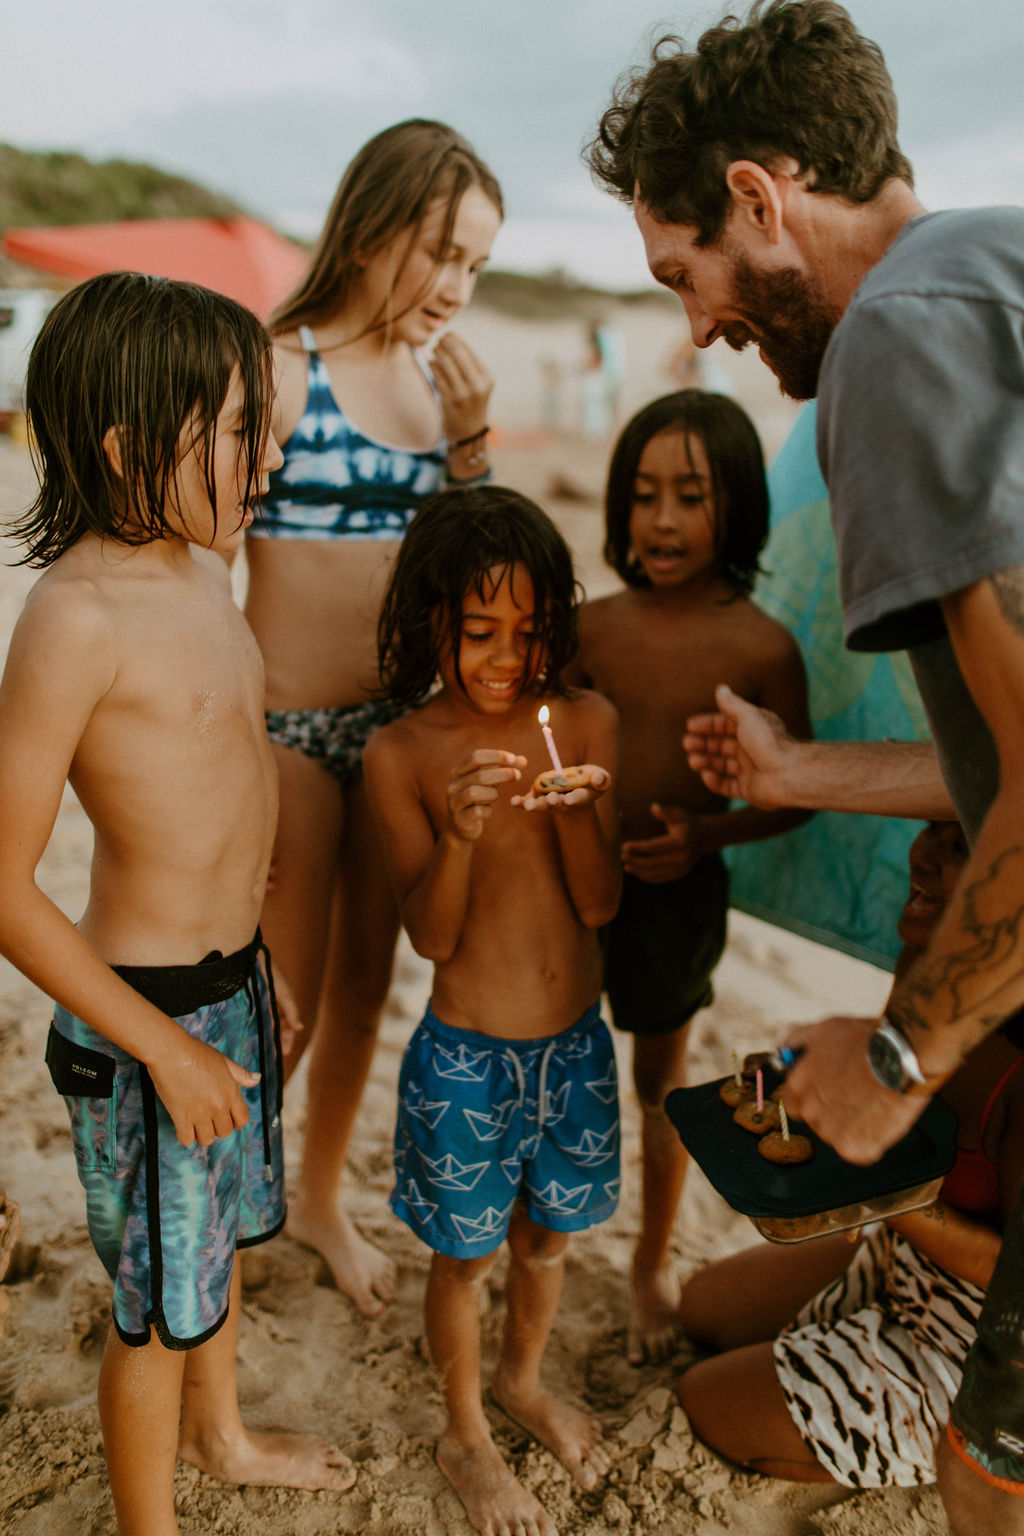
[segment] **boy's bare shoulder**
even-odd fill
[[[363,755],[364,767],[371,773],[414,761],[422,747],[425,732],[430,729],[434,716],[433,701],[428,700],[397,719],[373,731],[367,741]]]
[[[596,632],[626,619],[635,605],[635,594],[630,588],[625,588],[595,599],[589,599],[580,606],[578,617],[581,634]]]
[[[28,634],[36,640],[91,650],[100,642],[110,639],[112,634],[110,604],[101,581],[86,562],[70,560],[65,555],[46,569],[30,589],[14,630],[22,639]]]
[[[799,652],[798,644],[792,632],[782,623],[768,614],[750,598],[739,599],[736,606],[741,611],[751,646],[763,655],[766,664],[771,665],[790,658]]]
[[[590,688],[578,687],[571,690],[567,702],[580,714],[595,722],[615,726],[618,720],[618,710],[604,694]]]
[[[115,686],[121,663],[118,624],[102,585],[83,564],[62,556],[43,572],[29,591],[11,636],[3,682],[5,702],[18,701],[16,709],[24,709],[26,700],[45,701],[52,711],[90,709]]]

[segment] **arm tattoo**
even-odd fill
[[[960,931],[956,947],[930,959],[926,953],[905,979],[894,1015],[910,1034],[930,1034],[937,1023],[941,1027],[974,1015],[994,1027],[1013,1007],[1013,1000],[1000,1012],[999,995],[1024,967],[1024,911],[1020,904],[1020,872],[1014,868],[1024,856],[1024,849],[1016,845],[1007,849],[960,894]],[[942,993],[945,997],[941,1022],[927,1016]],[[1008,898],[1014,903],[1007,911]]]
[[[990,579],[1003,616],[1018,634],[1024,634],[1024,566],[1016,566],[994,574]]]

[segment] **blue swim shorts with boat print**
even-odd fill
[[[196,966],[113,967],[131,985],[193,1036],[261,1075],[258,1085],[240,1090],[249,1110],[248,1124],[208,1146],[182,1146],[144,1065],[58,1005],[47,1043],[47,1065],[68,1107],[79,1178],[86,1192],[88,1226],[94,1248],[114,1283],[113,1314],[116,1331],[127,1345],[148,1344],[152,1327],[165,1348],[190,1349],[210,1338],[226,1319],[236,1249],[264,1242],[283,1226],[285,1209],[280,1101],[282,1080],[278,1030],[268,958],[258,933],[250,945],[227,958],[216,952]]]
[[[582,1230],[609,1218],[617,1207],[620,1185],[618,1092],[614,1048],[596,1002],[573,1026],[556,1035],[524,1041],[498,1038],[444,1024],[429,1008],[406,1048],[399,1079],[399,1107],[395,1141],[396,1185],[391,1197],[392,1209],[430,1248],[456,1258],[482,1257],[502,1244],[517,1200],[536,1224],[561,1233]]]

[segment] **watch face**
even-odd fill
[[[868,1048],[868,1059],[874,1074],[883,1085],[897,1092],[902,1092],[906,1086],[907,1075],[898,1049],[884,1031],[877,1030],[869,1037]]]

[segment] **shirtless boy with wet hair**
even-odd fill
[[[113,1321],[99,1376],[100,1417],[120,1536],[177,1536],[173,1474],[178,1457],[228,1481],[314,1488],[347,1488],[353,1470],[331,1445],[304,1437],[253,1434],[242,1426],[234,1381],[240,1286],[234,1250],[272,1236],[284,1220],[278,1061],[270,978],[257,931],[276,818],[276,782],[262,719],[263,671],[255,641],[233,603],[224,559],[240,542],[268,472],[281,458],[269,428],[272,379],[268,338],[256,318],[231,301],[197,287],[129,274],[107,274],[71,290],[50,313],[32,352],[27,383],[28,411],[38,448],[40,494],[18,527],[29,563],[44,567],[14,631],[0,693],[0,951],[57,1003],[46,1060],[67,1105],[91,1238],[114,1284]],[[95,844],[88,904],[76,926],[37,886],[35,872],[53,828],[67,781],[94,825]]]
[[[383,607],[379,631],[381,675],[391,700],[418,706],[373,734],[364,756],[367,790],[407,932],[417,952],[434,963],[432,998],[405,1051],[399,1083],[392,1209],[432,1251],[425,1301],[426,1343],[441,1384],[446,1420],[435,1455],[480,1536],[558,1536],[551,1516],[505,1462],[493,1438],[483,1401],[480,1299],[500,1249],[508,1242],[507,1315],[490,1396],[560,1460],[580,1487],[593,1491],[608,1470],[611,1456],[592,1415],[545,1389],[540,1370],[561,1294],[569,1235],[608,1219],[616,1207],[620,1184],[617,1080],[613,1045],[600,1013],[601,968],[597,931],[616,911],[620,885],[612,788],[617,749],[616,712],[598,693],[568,689],[560,676],[576,650],[576,585],[569,548],[546,514],[512,489],[485,486],[439,492],[425,501],[402,542]],[[548,765],[540,723],[549,715],[565,770],[549,793],[537,772]]]

